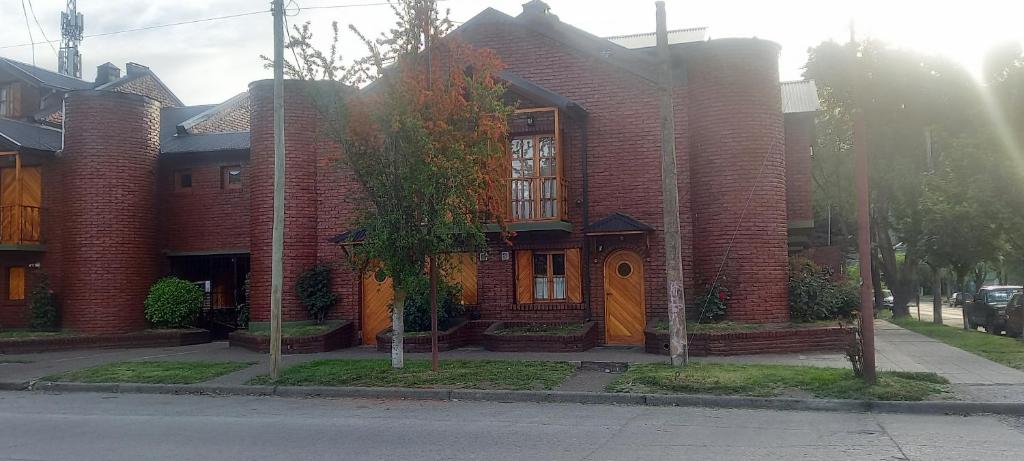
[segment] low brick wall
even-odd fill
[[[282,337],[282,354],[303,354],[325,352],[354,346],[354,324],[350,321],[346,321],[335,328],[320,335],[296,337]],[[259,352],[269,352],[270,339],[268,335],[257,335],[241,330],[229,334],[229,347],[240,347]]]
[[[472,322],[467,321],[463,321],[446,330],[438,332],[438,347],[439,351],[449,351],[469,344],[470,337],[468,328]],[[404,352],[415,353],[431,352],[431,337],[428,333],[427,335],[417,335],[413,336],[405,335],[403,343]],[[377,340],[376,349],[381,352],[390,352],[392,345],[392,334],[389,328],[377,334]]]
[[[210,342],[210,336],[208,331],[199,329],[176,329],[174,330],[148,330],[131,333],[111,335],[85,335],[0,339],[0,354],[17,354],[47,352],[80,349],[117,348],[172,347],[206,343]]]
[[[509,327],[528,326],[537,322],[508,321],[495,323],[486,329],[482,336],[482,343],[485,349],[490,351],[513,352],[576,352],[588,350],[597,345],[597,334],[596,325],[593,321],[584,323],[578,333],[567,335],[508,334],[497,334],[496,331]]]
[[[717,355],[721,356],[757,354],[822,351],[846,351],[848,346],[853,339],[853,329],[837,326],[820,328],[794,328],[771,330],[724,333],[697,333],[689,335],[689,355],[694,356]],[[669,355],[669,337],[667,332],[661,332],[648,328],[645,332],[645,349],[647,353]]]

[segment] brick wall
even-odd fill
[[[692,156],[690,181],[694,218],[694,258],[699,290],[712,282],[721,268],[722,284],[732,292],[728,315],[729,319],[748,322],[780,322],[788,319],[787,269],[784,132],[777,64],[779,46],[773,43],[754,39],[727,39],[706,42],[688,63],[688,86],[691,109],[689,121]]]
[[[317,213],[317,154],[320,141],[321,117],[312,103],[308,84],[289,80],[285,85],[285,99],[289,103],[285,112],[286,190],[284,283],[282,312],[284,321],[305,320],[308,314],[295,295],[293,287],[299,274],[316,263],[318,258]],[[249,168],[251,231],[250,245],[251,265],[251,315],[253,321],[269,321],[270,306],[273,199],[274,142],[273,133],[273,88],[271,80],[252,82],[249,93],[251,98],[250,164]]]
[[[788,222],[813,220],[812,175],[812,168],[811,147],[814,142],[814,113],[785,114],[785,151],[786,173],[786,199]]]
[[[159,84],[154,76],[149,74],[145,74],[109,88],[110,90],[118,92],[134,94],[146,96],[157,101],[164,107],[175,107],[179,105],[172,94],[163,86]]]
[[[159,170],[159,199],[161,242],[161,249],[171,253],[188,252],[211,252],[227,250],[248,250],[250,237],[249,218],[251,179],[247,175],[248,155],[243,152],[235,154],[212,153],[195,155],[164,156],[161,160]],[[230,166],[242,166],[242,187],[238,189],[225,188],[222,182],[222,168]],[[174,190],[175,171],[188,169],[192,175],[192,186],[190,190]]]
[[[142,96],[102,91],[70,92],[66,99],[65,139],[63,158],[63,236],[63,323],[66,328],[91,333],[120,333],[144,329],[143,303],[149,288],[158,275],[159,254],[157,249],[156,174],[159,149],[159,102]]]
[[[217,113],[193,126],[191,132],[195,134],[235,132],[245,132],[250,130],[250,98],[246,96],[230,107],[226,107]]]

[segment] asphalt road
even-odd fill
[[[947,304],[943,304],[942,313],[944,325],[959,327],[963,327],[963,311],[959,308],[954,308]],[[929,299],[922,298],[920,309],[920,320],[930,323],[933,319],[933,306]],[[910,317],[919,318],[917,306],[911,305],[909,307]]]
[[[890,415],[549,404],[303,399],[237,397],[77,394],[58,395],[22,392],[0,392],[0,460],[311,460],[468,459],[481,460],[800,459],[1017,459],[1024,450],[1024,420],[984,417]]]

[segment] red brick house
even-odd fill
[[[19,88],[21,103],[7,97],[0,123],[0,143],[3,198],[3,239],[0,243],[0,328],[26,324],[26,296],[35,274],[47,273],[63,304],[63,327],[93,333],[115,333],[145,328],[141,304],[151,283],[166,273],[210,282],[211,304],[231,306],[241,300],[241,280],[251,271],[252,321],[268,322],[272,199],[272,87],[268,81],[252,82],[248,91],[215,106],[184,106],[147,68],[130,64],[125,78],[101,65],[97,82],[86,82],[0,59],[0,88]],[[652,33],[602,39],[558,20],[543,2],[534,0],[515,18],[488,8],[454,32],[470,44],[494,49],[504,61],[508,98],[518,109],[511,123],[510,226],[516,233],[510,245],[495,237],[484,252],[460,255],[458,279],[474,314],[485,320],[570,321],[594,319],[604,343],[642,343],[644,325],[666,317],[656,74]],[[671,47],[675,72],[675,107],[685,282],[689,302],[716,279],[730,292],[729,318],[744,322],[788,321],[787,254],[800,248],[801,230],[811,227],[810,152],[816,96],[812,82],[779,84],[777,44],[759,39],[705,39],[699,30],[673,31]],[[359,208],[354,180],[336,162],[341,153],[323,137],[307,83],[290,81],[285,84],[287,175],[285,287],[316,262],[342,260],[345,249],[338,241]],[[340,300],[330,317],[354,321],[366,344],[387,324],[388,281],[339,265],[332,281]],[[305,321],[308,315],[290,290],[285,290],[284,321]]]

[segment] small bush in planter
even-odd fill
[[[849,318],[859,305],[859,295],[857,287],[852,283],[846,280],[833,280],[827,269],[822,268],[805,258],[794,258],[790,261],[789,274],[789,296],[791,316],[793,320],[803,322]]]
[[[239,329],[247,329],[250,322],[250,305],[249,301],[250,297],[250,275],[252,274],[247,273],[243,285],[244,301],[237,306],[237,317],[236,323]]]
[[[193,326],[200,312],[204,299],[204,294],[201,288],[191,282],[174,277],[165,277],[156,282],[151,288],[145,302],[145,318],[157,328],[179,328]]]
[[[719,284],[715,284],[705,289],[703,294],[695,300],[695,304],[699,311],[699,318],[703,321],[709,321],[716,322],[725,319],[727,313],[728,301],[730,297],[729,291]]]
[[[430,311],[430,293],[429,278],[425,276],[414,279],[409,285],[404,311],[405,332],[421,332],[430,331],[431,324]],[[461,289],[458,285],[449,283],[439,278],[437,285],[438,313],[438,330],[444,330],[452,326],[456,320],[464,315],[465,311],[464,307],[460,302]]]
[[[331,289],[330,282],[331,266],[320,263],[299,275],[295,285],[295,292],[301,303],[306,306],[311,318],[322,324],[329,310],[337,302],[337,296]]]
[[[30,326],[33,330],[48,331],[52,331],[58,329],[59,319],[59,308],[55,294],[50,288],[47,275],[42,273],[37,284],[30,294],[29,302],[31,315]]]

